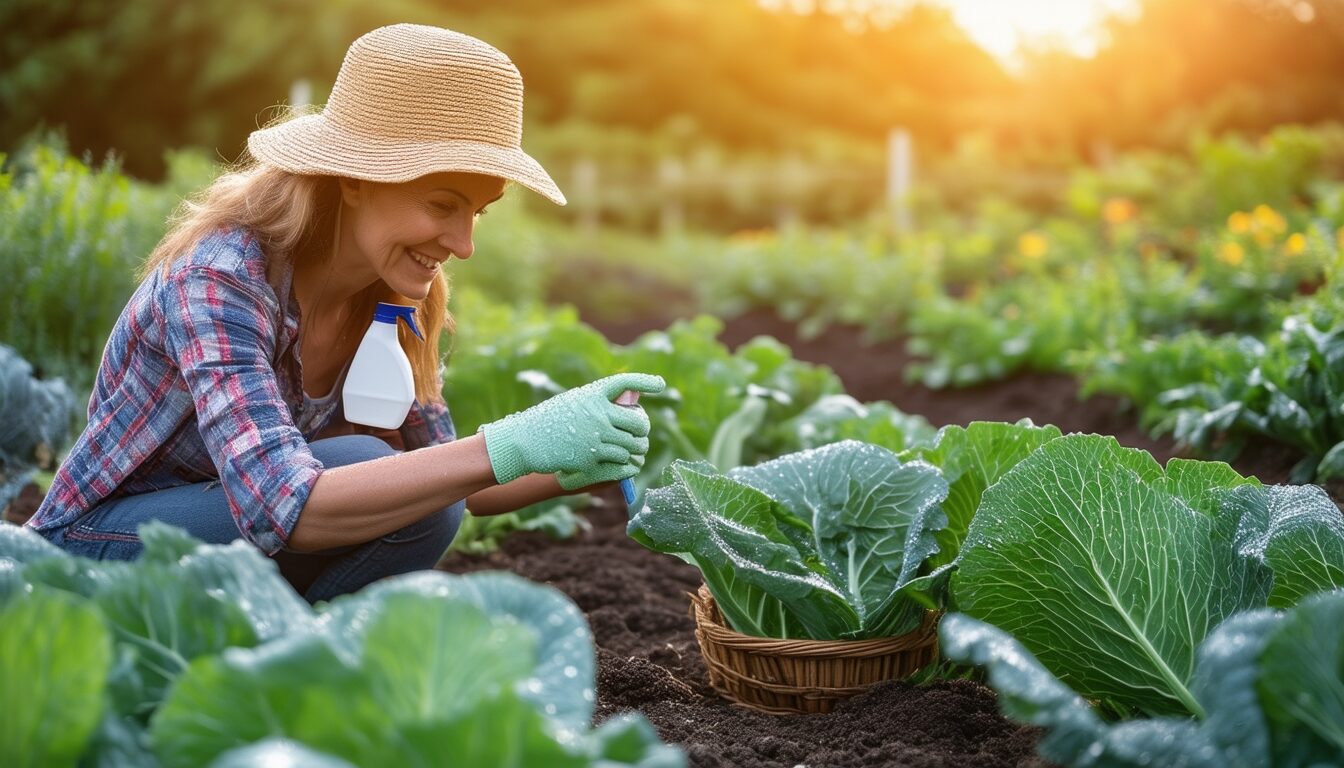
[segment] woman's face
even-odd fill
[[[472,235],[476,219],[488,205],[502,197],[505,181],[497,177],[469,173],[443,172],[400,183],[384,183],[345,180],[341,183],[346,215],[352,218],[348,231],[358,254],[367,261],[368,267],[394,291],[413,300],[425,299],[435,277],[451,257],[468,259],[473,253]]]

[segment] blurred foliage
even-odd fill
[[[864,214],[883,198],[886,132],[899,125],[914,134],[922,184],[944,205],[1000,194],[1039,210],[1058,201],[1059,181],[1081,161],[1104,164],[1120,150],[1143,146],[1182,151],[1192,139],[1238,131],[1254,137],[1281,123],[1344,119],[1344,98],[1336,84],[1344,66],[1344,5],[1332,0],[1141,0],[1142,15],[1109,23],[1109,39],[1091,60],[1048,50],[1033,51],[1022,72],[1007,72],[960,31],[945,8],[919,3],[826,2],[807,13],[768,10],[753,0],[578,0],[560,4],[545,0],[397,0],[373,5],[350,0],[248,0],[227,4],[143,0],[130,4],[60,0],[12,0],[0,5],[0,149],[18,147],[38,126],[63,127],[76,151],[119,152],[127,173],[144,179],[165,176],[164,148],[196,146],[229,161],[299,79],[312,84],[314,102],[323,103],[349,42],[375,26],[402,21],[442,25],[484,38],[512,55],[528,83],[528,145],[569,192],[583,185],[576,167],[587,158],[601,167],[595,190],[565,213],[644,230],[656,228],[666,200],[675,199],[686,222],[720,231],[778,225],[781,220],[836,222]],[[1258,203],[1217,198],[1214,204],[1233,209]],[[1237,178],[1226,178],[1227,195],[1243,196]]]
[[[1303,457],[1292,469],[1289,481],[1329,483],[1338,491],[1344,481],[1344,417],[1339,404],[1344,401],[1344,291],[1340,291],[1342,253],[1329,281],[1319,292],[1279,306],[1282,321],[1274,331],[1257,336],[1192,332],[1167,339],[1145,339],[1095,352],[1086,369],[1083,393],[1104,392],[1121,395],[1139,406],[1142,425],[1155,436],[1169,434],[1179,442],[1215,459],[1233,461],[1249,443],[1267,440],[1290,447]]]
[[[592,151],[592,126],[610,128],[612,149],[656,156],[707,138],[725,147],[803,147],[831,136],[879,138],[897,121],[931,135],[949,131],[953,112],[944,103],[949,95],[988,93],[1005,80],[995,63],[954,27],[945,12],[914,11],[889,28],[867,30],[856,38],[837,16],[774,14],[747,0],[706,3],[684,0],[582,0],[561,4],[532,0],[498,0],[489,4],[408,0],[372,5],[349,0],[185,4],[154,0],[132,3],[14,0],[0,8],[0,146],[10,146],[40,122],[67,127],[74,147],[124,152],[128,170],[137,175],[158,176],[162,148],[186,145],[213,147],[230,158],[238,154],[261,109],[284,100],[296,78],[312,80],[320,104],[351,41],[376,26],[403,21],[441,25],[479,36],[510,54],[525,76],[530,122],[558,128],[554,138],[540,148],[553,161],[575,146]],[[622,130],[639,135],[636,141],[623,140]],[[959,61],[956,67],[939,66],[950,57]]]
[[[321,87],[332,82],[346,47],[359,34],[392,18],[431,23],[435,16],[421,4],[392,0],[374,7],[352,0],[250,0],[238,3],[143,1],[128,3],[99,0],[8,0],[0,5],[0,148],[14,148],[32,129],[63,127],[75,152],[92,151],[97,157],[113,150],[123,156],[126,172],[142,178],[161,179],[167,172],[164,149],[202,146],[231,160],[241,151],[247,134],[264,121],[263,109],[282,102],[295,79],[310,78]]]
[[[45,376],[62,376],[81,394],[90,390],[108,333],[135,288],[134,271],[162,236],[167,216],[185,194],[212,179],[215,171],[199,154],[169,154],[170,181],[159,186],[127,179],[112,159],[96,167],[66,154],[60,144],[47,142],[7,159],[0,156],[0,272],[5,275],[7,301],[0,302],[0,340],[12,345]]]

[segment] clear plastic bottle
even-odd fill
[[[423,337],[412,318],[416,307],[379,302],[376,307],[374,319],[362,340],[348,371],[342,393],[345,417],[348,422],[386,429],[395,429],[402,425],[415,398],[415,383],[410,363],[398,341],[398,319],[404,319],[412,331],[423,341]]]

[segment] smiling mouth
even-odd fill
[[[415,261],[423,267],[431,271],[438,269],[440,267],[440,263],[429,258],[413,250],[407,249],[407,254]]]

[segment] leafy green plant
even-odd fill
[[[905,414],[890,403],[881,401],[863,404],[846,394],[831,394],[817,399],[803,411],[792,418],[769,427],[765,437],[767,447],[762,453],[777,455],[818,447],[846,440],[855,440],[880,446],[894,452],[899,452],[934,438],[934,430],[922,416]]]
[[[973,422],[966,426],[952,425],[942,427],[930,441],[912,447],[900,454],[903,460],[920,459],[938,467],[949,486],[948,495],[942,506],[948,521],[945,527],[935,532],[938,550],[930,559],[930,565],[935,567],[951,563],[958,558],[968,530],[986,489],[995,484],[1001,476],[1045,443],[1060,437],[1060,430],[1052,425],[1037,427],[1026,418],[1016,423],[992,422]]]
[[[0,160],[0,243],[0,269],[6,276],[10,300],[0,306],[0,337],[14,345],[24,357],[41,364],[44,375],[62,377],[78,391],[90,390],[106,337],[134,288],[134,270],[164,234],[167,218],[187,186],[208,181],[213,170],[195,154],[170,155],[173,182],[162,186],[143,185],[121,174],[117,163],[110,160],[97,169],[67,155],[59,145],[46,141],[35,146],[29,153]]]
[[[1073,435],[1048,441],[1011,469],[984,492],[951,577],[952,600],[961,613],[947,616],[940,627],[944,652],[951,660],[986,665],[1008,712],[1051,729],[1041,749],[1048,758],[1073,765],[1270,765],[1268,749],[1299,749],[1246,731],[1259,716],[1252,699],[1259,694],[1266,713],[1291,702],[1291,696],[1267,703],[1288,679],[1318,665],[1325,689],[1340,682],[1337,649],[1273,679],[1261,675],[1256,663],[1272,666],[1275,654],[1263,655],[1248,639],[1278,619],[1266,607],[1290,608],[1302,601],[1303,613],[1288,616],[1313,614],[1307,595],[1344,586],[1344,517],[1318,486],[1263,486],[1219,463],[1173,459],[1164,470],[1145,452],[1120,447],[1111,437]],[[1298,710],[1295,723],[1303,738],[1333,739]],[[1107,716],[1126,719],[1117,726],[1105,725]]]
[[[560,593],[509,574],[491,573],[460,577],[429,571],[390,579],[312,609],[284,581],[273,563],[245,544],[204,546],[173,527],[148,523],[139,529],[146,551],[136,562],[100,562],[69,556],[29,530],[0,524],[0,617],[7,629],[0,641],[0,678],[10,714],[0,733],[0,751],[7,765],[123,764],[177,766],[238,765],[255,756],[296,751],[328,765],[433,764],[448,754],[466,763],[661,768],[685,764],[680,752],[661,745],[649,724],[637,715],[617,717],[591,730],[595,660],[590,631],[577,607]]]
[[[473,555],[482,555],[497,551],[505,539],[512,533],[522,531],[534,531],[544,533],[554,539],[568,539],[582,530],[590,530],[591,524],[573,508],[582,502],[575,500],[571,503],[540,504],[510,512],[485,516],[465,515],[448,551],[458,551]]]
[[[1165,472],[1146,452],[1120,447],[1113,438],[1075,435],[1051,440],[1013,467],[983,494],[950,581],[957,609],[1013,634],[1068,682],[1082,687],[1086,694],[1153,713],[1193,712],[1196,706],[1187,688],[1192,650],[1212,627],[1239,609],[1266,605],[1270,576],[1255,560],[1238,555],[1234,544],[1239,518],[1217,503],[1213,490],[1249,483],[1224,464],[1173,460]]]
[[[70,435],[70,428],[74,420],[75,399],[63,380],[41,381],[34,377],[32,367],[10,347],[0,343],[0,510],[4,509],[25,485],[32,480],[36,470],[52,470]]]
[[[936,468],[919,461],[904,462],[885,449],[851,440],[720,473],[706,463],[675,462],[666,473],[667,484],[651,492],[644,508],[632,518],[628,530],[634,539],[650,549],[675,555],[697,566],[729,623],[740,632],[763,637],[827,639],[853,639],[899,635],[917,628],[929,603],[930,578],[924,575],[924,563],[938,549],[932,534],[946,523],[940,507],[948,487]]]
[[[1344,419],[1337,407],[1344,395],[1344,323],[1339,322],[1335,287],[1330,287],[1284,319],[1278,333],[1262,340],[1249,336],[1209,336],[1192,332],[1170,340],[1127,347],[1111,355],[1097,356],[1086,390],[1120,393],[1141,405],[1144,424],[1155,434],[1170,432],[1176,439],[1208,455],[1230,460],[1238,455],[1251,437],[1267,438],[1299,450],[1303,457],[1292,470],[1293,482],[1334,482],[1344,479]]]
[[[717,279],[693,281],[701,306],[717,315],[729,316],[753,309],[772,309],[785,321],[797,323],[803,338],[813,337],[834,323],[886,328],[903,324],[909,308],[916,305],[917,292],[936,283],[937,264],[912,253],[893,252],[888,238],[875,231],[852,233],[841,230],[815,230],[799,227],[781,231],[744,232],[718,243],[701,257]]]
[[[1204,714],[1199,720],[1170,716],[1108,723],[1090,708],[1086,700],[1057,677],[1018,641],[992,626],[958,613],[945,616],[941,624],[941,649],[948,658],[985,667],[1005,714],[1049,729],[1038,750],[1049,759],[1067,765],[1094,768],[1133,768],[1156,765],[1220,768],[1233,765],[1248,768],[1309,768],[1344,762],[1344,676],[1339,671],[1344,652],[1338,627],[1344,620],[1344,589],[1311,596],[1286,612],[1257,609],[1236,612],[1203,639],[1194,655],[1190,694]]]
[[[1152,435],[1170,434],[1175,428],[1178,414],[1170,404],[1181,396],[1172,390],[1184,389],[1189,392],[1201,389],[1217,392],[1223,382],[1244,382],[1254,368],[1254,361],[1263,351],[1263,343],[1249,336],[1211,335],[1196,330],[1169,338],[1135,340],[1106,349],[1095,348],[1082,356],[1080,395],[1085,398],[1100,393],[1116,395],[1137,407],[1140,425]]]

